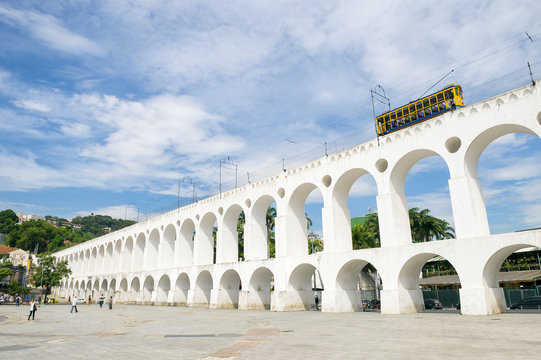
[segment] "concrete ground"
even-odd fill
[[[216,310],[173,307],[117,305],[110,310],[94,305],[78,305],[79,313],[70,313],[70,305],[43,305],[37,310],[35,321],[27,320],[27,306],[0,305],[0,359],[22,358],[57,359],[197,359],[384,359],[539,359],[541,352],[541,312],[517,312],[485,317],[462,316],[452,312],[435,311],[419,314],[394,316],[375,313],[322,313],[313,311],[289,313],[262,311]]]

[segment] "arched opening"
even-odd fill
[[[133,242],[133,238],[131,236],[126,239],[124,247],[122,253],[122,270],[123,272],[127,272],[131,271],[132,267],[133,248],[134,246]]]
[[[509,233],[524,230],[533,229],[541,227],[541,168],[539,161],[541,154],[541,140],[535,135],[520,133],[512,133],[494,139],[484,149],[480,155],[477,165],[477,174],[482,186],[488,222],[491,234]]]
[[[104,266],[104,271],[105,273],[109,273],[113,272],[113,268],[114,268],[118,260],[114,258],[113,257],[113,245],[114,244],[110,243],[107,245],[106,252]]]
[[[235,262],[244,260],[244,228],[245,218],[244,213],[240,205],[235,204],[228,208],[223,217],[223,224],[218,235],[216,253],[217,251],[216,262],[221,263]]]
[[[139,295],[140,289],[140,281],[138,277],[135,277],[132,281],[130,287],[130,292],[128,296],[127,297],[127,303],[131,304],[135,304]]]
[[[186,273],[181,273],[178,277],[175,283],[174,303],[175,305],[186,306],[188,297],[188,292],[190,289],[190,279]]]
[[[198,275],[193,293],[193,298],[192,302],[189,306],[196,307],[209,307],[211,291],[213,287],[213,282],[212,277],[209,271],[205,270]]]
[[[287,244],[277,244],[277,256],[283,256],[290,255],[301,256],[325,250],[321,238],[323,231],[322,216],[323,200],[321,191],[313,183],[304,183],[296,188],[292,194],[288,204],[288,211],[286,227],[287,231]],[[287,246],[287,250],[283,254],[279,248]]]
[[[114,246],[113,259],[112,272],[118,272],[122,271],[122,267],[124,262],[121,249],[122,249],[122,242],[121,240],[117,240]]]
[[[100,290],[100,295],[104,295],[104,293],[108,291],[108,283],[106,279],[105,278],[102,282]]]
[[[369,311],[378,311],[380,308],[380,292],[383,288],[382,280],[376,268],[366,260],[354,259],[344,264],[338,273],[336,281],[336,288],[335,311],[340,312]]]
[[[134,249],[133,264],[132,270],[142,270],[143,268],[144,260],[144,256],[146,241],[144,233],[140,233],[137,238]]]
[[[276,257],[275,236],[275,220],[277,216],[277,208],[275,200],[271,195],[264,195],[255,202],[252,209],[251,217],[252,223],[250,229],[250,241],[245,242],[245,258],[248,260],[258,260]]]
[[[269,310],[271,306],[271,299],[274,286],[274,276],[271,270],[264,267],[260,267],[254,271],[250,279],[247,295],[248,297],[245,302],[245,309],[262,310]]]
[[[178,255],[178,262],[179,266],[187,266],[192,265],[193,261],[194,248],[195,236],[195,226],[194,222],[190,219],[186,219],[182,224],[180,230],[179,246]]]
[[[96,274],[97,266],[97,248],[93,248],[92,250],[90,264],[89,273],[90,275],[94,275]]]
[[[154,290],[154,280],[152,276],[147,276],[143,285],[143,291],[141,301],[141,303],[146,304],[150,304],[152,300],[152,294]]]
[[[160,279],[158,283],[156,298],[156,304],[161,305],[167,305],[168,301],[169,292],[171,288],[169,276],[165,275],[163,275]]]
[[[486,287],[499,294],[501,312],[504,312],[507,307],[514,309],[541,309],[541,301],[537,301],[531,302],[532,297],[537,297],[541,296],[541,266],[539,245],[533,246],[535,244],[518,244],[507,246],[497,251],[490,257],[485,265],[483,272],[483,282]],[[497,294],[494,298],[498,298]]]
[[[241,280],[239,274],[234,270],[230,269],[225,272],[222,276],[219,286],[219,292],[218,296],[217,307],[224,308],[238,308],[240,288],[241,288]]]
[[[437,254],[431,253],[422,253],[414,256],[407,261],[403,266],[399,275],[399,289],[408,291],[409,297],[402,300],[411,302],[402,305],[410,312],[422,312],[426,310],[432,310],[436,311],[445,310],[455,310],[460,307],[460,291],[461,285],[460,278],[456,269],[449,260]]]
[[[127,302],[129,297],[128,288],[128,282],[126,278],[123,278],[120,282],[119,291],[119,295],[117,300],[120,302]]]
[[[90,254],[90,250],[87,250],[85,254],[84,261],[84,274],[86,275],[90,273],[91,269],[90,260],[91,256]]]
[[[174,225],[170,224],[165,228],[163,235],[161,249],[160,248],[161,254],[161,259],[160,263],[165,267],[174,267],[174,260],[176,236],[176,230]]]
[[[106,295],[106,299],[109,299],[109,297],[114,297],[116,293],[117,289],[116,288],[116,279],[113,278],[110,283],[107,294]]]
[[[322,302],[324,287],[321,277],[317,268],[310,264],[305,263],[297,266],[290,275],[288,285],[288,290],[296,294],[297,298],[296,309],[293,304],[290,310],[303,310],[318,309],[318,305]]]
[[[217,219],[213,212],[209,212],[203,216],[200,223],[199,230],[196,234],[195,239],[194,258],[195,256],[196,265],[203,265],[215,263],[216,257],[216,246],[215,248],[217,229]]]
[[[94,303],[99,296],[99,280],[96,279],[93,284],[90,295],[91,295],[91,301],[94,301]]]
[[[404,242],[421,242],[454,238],[454,222],[448,183],[450,178],[447,163],[436,153],[429,150],[417,150],[404,155],[395,166],[391,175],[391,180],[394,190],[400,199],[400,204],[397,203],[397,209],[400,210],[396,217],[396,223],[399,227],[398,231]]]
[[[96,270],[95,270],[97,274],[101,274],[104,273],[105,255],[105,248],[103,245],[99,247],[99,250],[97,258],[96,266]]]
[[[342,250],[372,248],[381,246],[377,210],[377,186],[373,177],[365,169],[356,168],[347,171],[338,178],[333,189],[333,202],[331,211],[334,213],[334,222],[333,226],[335,239],[334,240],[336,248]]]
[[[145,248],[145,270],[153,269],[157,266],[158,262],[158,251],[160,239],[159,231],[157,229],[153,229],[150,234],[148,238],[147,244]]]

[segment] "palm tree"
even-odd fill
[[[435,240],[447,239],[454,238],[455,234],[453,229],[446,220],[437,218],[429,215],[430,211],[429,209],[420,210],[419,208],[413,208],[409,210],[409,214],[412,237],[413,242],[423,242]]]
[[[266,216],[266,227],[267,231],[268,249],[269,258],[275,258],[275,231],[274,233],[275,225],[275,219],[277,215],[276,209],[274,207],[270,206],[267,211]]]

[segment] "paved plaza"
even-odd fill
[[[409,359],[537,359],[541,353],[541,313],[510,313],[492,316],[464,316],[451,312],[431,312],[407,315],[383,315],[375,312],[353,313],[283,312],[194,309],[195,308],[126,305],[115,305],[113,311],[94,305],[78,305],[79,313],[70,313],[70,305],[45,305],[38,309],[35,321],[27,320],[27,306],[0,305],[0,358],[55,359],[224,359]]]

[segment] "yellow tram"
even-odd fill
[[[450,110],[454,110],[457,107],[464,107],[462,89],[460,85],[451,85],[440,91],[411,102],[408,104],[382,114],[376,117],[376,122],[377,134],[380,136],[440,115]]]

